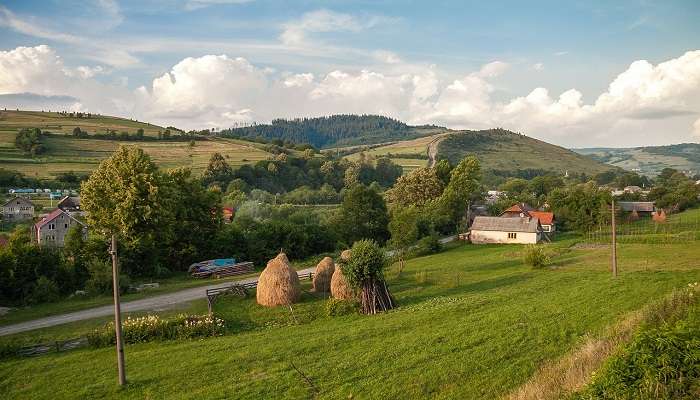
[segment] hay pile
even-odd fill
[[[282,305],[288,305],[298,301],[301,295],[301,290],[297,272],[290,266],[289,261],[284,253],[280,253],[277,257],[269,261],[266,267],[259,277],[256,294],[257,303],[264,306],[272,307]]]
[[[335,265],[332,258],[328,257],[325,257],[318,263],[314,273],[312,283],[314,291],[319,292],[330,292],[331,280],[335,270]]]
[[[339,266],[335,270],[332,276],[330,286],[332,297],[338,299],[352,299],[356,298],[356,293],[350,285],[342,272],[342,267],[343,263],[348,261],[350,257],[350,250],[346,250],[341,253]]]

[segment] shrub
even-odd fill
[[[541,268],[545,267],[549,265],[551,261],[549,256],[545,251],[544,247],[536,245],[528,245],[525,251],[524,262],[528,265],[534,268]]]
[[[103,294],[109,294],[113,292],[112,281],[112,266],[109,261],[93,258],[87,262],[86,266],[90,277],[85,284],[85,288],[89,293],[94,295]],[[128,276],[124,274],[120,274],[119,283],[120,289],[120,293],[125,293],[131,284]]]
[[[642,331],[621,352],[609,359],[595,376],[590,386],[583,392],[578,395],[577,399],[686,399],[695,398],[698,393],[697,383],[700,378],[700,310],[696,306],[688,319],[672,324],[665,324],[658,328]]]
[[[437,235],[429,235],[419,240],[416,246],[414,253],[418,256],[433,254],[440,252],[442,249],[442,245],[438,239]]]
[[[134,318],[128,318],[122,322],[122,330],[125,343],[138,343],[159,340],[192,339],[190,338],[221,336],[225,331],[224,320],[219,318],[207,315],[202,316],[181,314],[173,319],[167,320],[154,315]],[[88,343],[94,347],[102,347],[114,344],[116,340],[114,322],[109,322],[103,327],[97,329],[87,335]]]
[[[357,314],[359,311],[359,305],[357,301],[353,300],[349,300],[330,298],[326,303],[325,309],[326,315],[330,317],[348,315],[353,314]]]
[[[36,303],[52,302],[58,300],[60,296],[58,285],[55,282],[44,276],[40,276],[37,280],[32,290],[32,294],[30,300],[31,302]]]

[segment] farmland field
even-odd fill
[[[620,276],[615,280],[609,275],[609,247],[581,247],[577,236],[566,236],[546,247],[553,256],[552,267],[536,270],[522,264],[522,246],[476,245],[458,244],[439,254],[409,260],[400,278],[394,269],[387,272],[389,285],[400,307],[393,311],[375,316],[326,317],[324,312],[325,300],[306,292],[301,303],[292,308],[266,309],[256,305],[253,299],[226,298],[217,303],[215,311],[227,320],[230,334],[221,338],[128,345],[126,349],[128,389],[117,390],[113,348],[87,349],[29,359],[8,360],[0,363],[0,390],[10,398],[70,398],[74,397],[165,398],[176,389],[182,398],[267,398],[299,399],[313,397],[314,391],[292,366],[292,362],[313,382],[321,398],[500,398],[520,386],[545,362],[564,355],[578,345],[586,334],[595,335],[625,316],[677,288],[700,279],[696,244],[621,244],[619,248]],[[186,311],[203,313],[207,306],[204,301],[193,303]],[[90,328],[90,321],[76,326],[73,335]],[[51,328],[66,333],[70,326]]]
[[[376,147],[363,151],[366,156],[379,157],[390,155],[393,162],[403,167],[404,173],[409,172],[416,168],[428,166],[427,150],[430,143],[447,135],[446,132],[434,135],[405,141],[396,142]],[[345,157],[351,160],[358,160],[360,152],[355,152]],[[425,158],[415,158],[416,155],[425,156]],[[400,157],[403,155],[408,157]]]
[[[79,127],[83,130],[87,131],[91,134],[98,133],[105,134],[112,130],[119,132],[125,131],[131,134],[135,133],[139,129],[143,129],[146,136],[156,136],[159,131],[164,132],[165,128],[153,124],[122,118],[100,115],[95,115],[88,118],[81,118],[65,116],[55,112],[29,111],[22,111],[0,110],[0,131],[8,131],[13,133],[22,128],[29,127],[38,128],[55,133],[64,134],[70,134],[75,127]]]

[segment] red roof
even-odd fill
[[[57,208],[51,212],[41,220],[35,224],[35,228],[38,230],[48,223],[53,220],[64,212],[62,209]]]
[[[516,204],[505,210],[504,213],[507,212],[522,213],[520,212],[527,213],[534,210],[535,209],[525,203],[519,203],[521,204]]]
[[[552,225],[554,219],[554,215],[552,212],[538,211],[529,211],[529,213],[532,217],[537,218],[538,218],[541,224],[546,225]]]

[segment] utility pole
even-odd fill
[[[112,259],[113,290],[114,300],[114,311],[116,338],[117,361],[118,365],[119,385],[122,386],[126,385],[125,365],[124,360],[123,340],[121,319],[120,302],[119,273],[117,255],[117,243],[116,236],[112,234],[110,252]]]
[[[611,239],[612,247],[612,271],[613,277],[617,277],[617,259],[616,236],[616,216],[615,201],[613,197],[612,201],[611,214],[612,219],[611,228],[612,241]]]

